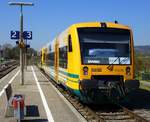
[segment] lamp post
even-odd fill
[[[20,33],[19,37],[20,37],[19,43],[20,49],[20,66],[21,76],[21,80],[20,78],[21,85],[24,85],[24,55],[23,57],[24,53],[25,44],[23,38],[23,6],[33,6],[34,4],[33,3],[25,2],[9,2],[9,5],[13,5],[20,6]]]

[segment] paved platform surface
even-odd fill
[[[12,117],[5,117],[6,99],[6,95],[3,89],[9,83],[13,84],[12,85],[13,90],[13,94],[24,94],[25,96],[25,103],[27,107],[27,116],[26,116],[24,121],[22,122],[55,122],[63,122],[61,121],[68,122],[83,122],[86,120],[71,106],[72,105],[67,102],[66,101],[63,97],[52,85],[45,77],[45,76],[41,74],[38,68],[34,66],[29,66],[25,72],[25,80],[24,85],[20,85],[20,72],[19,68],[17,68],[1,79],[0,80],[0,122],[16,122],[16,120]]]

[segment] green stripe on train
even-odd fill
[[[65,75],[60,72],[59,74],[60,76],[59,77],[63,78],[61,79],[65,79],[65,78],[69,81],[76,83],[78,83],[78,80],[69,80],[71,79],[67,78],[67,74],[65,77],[62,75]],[[65,82],[66,82],[66,81],[65,80]]]
[[[66,72],[59,69],[59,73],[60,72],[65,75],[72,78],[79,78],[79,75]],[[51,67],[49,67],[53,69],[55,68]]]
[[[60,70],[58,71],[65,75],[72,78],[79,78],[79,75],[70,73],[63,71]]]
[[[65,81],[63,82],[67,82],[63,79],[66,78],[68,79],[66,80],[76,83],[78,83],[78,80],[74,81],[76,80],[71,80],[66,77],[63,76],[64,74],[60,72],[59,76],[60,74],[59,78],[60,77]],[[53,73],[55,74],[54,71]],[[66,76],[68,76],[67,74]],[[51,73],[50,72],[50,74],[51,74]]]

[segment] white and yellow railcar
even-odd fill
[[[90,22],[86,23],[81,23],[75,24],[71,26],[60,34],[50,43],[46,47],[42,49],[43,53],[42,60],[44,65],[45,63],[49,69],[49,73],[52,79],[66,87],[70,91],[78,96],[83,100],[88,102],[91,101],[99,101],[95,98],[101,99],[105,96],[113,96],[117,98],[117,99],[125,96],[128,86],[128,89],[132,87],[138,87],[139,83],[137,80],[134,80],[134,54],[133,35],[131,29],[127,26],[116,23],[106,22],[108,23],[102,22]]]

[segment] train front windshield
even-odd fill
[[[80,44],[81,53],[82,63],[85,64],[125,64],[129,64],[131,63],[130,50],[130,32],[129,30],[119,29],[101,28],[96,28],[91,27],[87,28],[78,28],[78,33]]]

